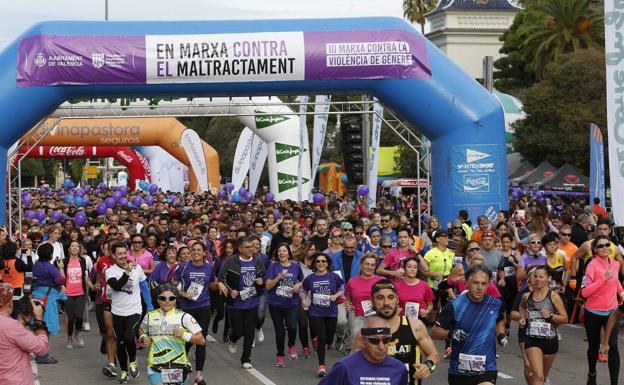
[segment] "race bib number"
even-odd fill
[[[366,317],[368,317],[376,314],[376,313],[373,308],[373,305],[371,300],[363,300],[365,301],[361,301],[361,306],[363,310],[365,318]]]
[[[331,302],[330,297],[329,295],[324,294],[320,294],[314,293],[313,296],[313,304],[317,306],[324,307],[329,307]]]
[[[442,282],[438,280],[433,280],[432,285],[433,285],[432,287],[434,290],[438,290],[439,284]]]
[[[409,318],[415,319],[419,318],[420,303],[416,302],[407,302],[406,304],[405,315]]]
[[[457,257],[455,257],[453,263],[453,265],[461,264],[463,260],[461,256]]]
[[[529,325],[529,331],[528,335],[531,337],[542,337],[542,338],[551,336],[551,324],[546,322],[531,321]]]
[[[204,287],[204,286],[198,283],[194,282],[192,282],[188,289],[188,291],[192,296],[192,300],[195,301],[197,300],[203,291]]]
[[[245,301],[250,298],[256,295],[256,288],[253,286],[252,286],[245,289],[240,292],[240,297],[242,301]]]
[[[459,354],[458,369],[459,371],[468,372],[478,373],[485,372],[486,356],[482,355],[470,355],[461,353]]]
[[[276,290],[276,295],[283,298],[288,298],[288,299],[292,298],[293,294],[293,288],[288,286],[278,286]]]
[[[509,267],[504,267],[504,271],[505,277],[510,277],[514,275],[515,275],[516,271],[515,267],[511,266],[507,266]]]
[[[183,381],[183,370],[181,369],[161,369],[161,375],[163,383],[182,383]]]

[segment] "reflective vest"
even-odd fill
[[[187,313],[179,309],[173,309],[165,314],[160,308],[147,313],[146,317],[147,323],[147,333],[151,340],[151,345],[148,357],[148,365],[151,366],[162,364],[172,363],[184,365],[188,364],[185,347],[185,341],[180,337],[175,337],[172,332],[176,326],[183,327],[184,316],[189,317]]]

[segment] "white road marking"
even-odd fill
[[[34,384],[36,385],[40,385],[40,382],[37,377],[39,376],[38,372],[38,368],[36,363],[32,358],[31,360],[31,365],[33,372],[34,378]]]
[[[500,377],[504,379],[513,379],[513,377],[504,373],[503,373],[499,371],[498,373],[498,377]]]
[[[257,370],[253,368],[251,369],[246,370],[255,377],[261,382],[266,385],[277,385]]]

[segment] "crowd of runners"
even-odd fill
[[[114,198],[115,189],[102,188],[86,192],[88,205],[80,209],[56,192],[39,189],[29,192],[30,210],[43,210],[45,216],[25,218],[20,231],[0,230],[1,266],[0,306],[11,306],[13,318],[27,319],[29,297],[45,307],[42,321],[35,316],[34,329],[66,337],[66,349],[98,349],[106,358],[100,373],[126,383],[145,370],[151,384],[191,382],[206,385],[206,334],[218,335],[231,354],[238,354],[243,369],[251,369],[254,344],[265,340],[263,329],[275,328],[275,366],[284,368],[297,359],[317,359],[316,373],[324,384],[351,384],[366,378],[385,384],[415,384],[429,377],[443,359],[449,359],[448,384],[495,384],[497,379],[496,346],[511,344],[510,322],[518,322],[517,342],[521,347],[526,384],[546,384],[562,340],[559,325],[583,321],[587,337],[587,384],[596,384],[597,361],[607,361],[611,384],[617,385],[620,365],[617,338],[624,299],[622,249],[600,201],[587,207],[582,200],[538,199],[527,196],[511,202],[509,211],[501,211],[493,221],[484,216],[470,219],[463,209],[447,224],[434,216],[422,218],[410,197],[381,197],[377,208],[368,211],[359,199],[329,198],[321,204],[294,202],[268,202],[262,194],[247,205],[210,195],[154,193],[152,206],[103,208],[96,204]],[[102,337],[100,346],[86,346],[80,332],[98,327]],[[57,364],[61,351],[36,356],[38,364]],[[337,363],[326,363],[326,350],[336,349],[346,356]],[[137,349],[149,349],[148,363],[137,363]],[[432,339],[445,340],[445,351],[438,352]],[[11,297],[1,295],[8,286],[14,288]],[[7,370],[0,365],[0,380]],[[264,323],[268,312],[272,326]]]

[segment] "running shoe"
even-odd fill
[[[253,368],[252,364],[250,362],[246,362],[242,364],[242,368],[248,370]]]
[[[325,365],[320,365],[319,364],[317,373],[318,377],[324,377],[326,374],[326,369]]]
[[[236,343],[232,342],[228,342],[228,350],[230,354],[236,354],[237,348],[237,347]]]
[[[345,337],[337,337],[335,343],[335,347],[338,352],[342,351],[345,346]],[[330,348],[326,349],[329,350],[329,349]]]
[[[119,382],[120,384],[124,384],[128,383],[128,373],[126,371],[122,371],[120,374],[119,378]]]
[[[73,341],[74,346],[81,348],[85,346],[85,342],[83,338],[79,336],[77,336],[76,338],[75,336],[74,343]]]
[[[318,338],[316,337],[315,336],[312,340],[313,347],[315,351],[318,350]]]
[[[110,363],[108,364],[102,368],[102,374],[108,377],[117,377],[117,373],[115,365],[112,363]]]
[[[296,360],[298,356],[297,351],[295,346],[290,346],[288,349],[289,358],[293,360]]]
[[[66,349],[72,350],[73,349],[73,345],[71,340],[69,340],[66,345],[66,347],[65,345]]]
[[[285,356],[277,356],[276,363],[275,367],[284,367],[286,366],[285,361]]]
[[[86,332],[91,331],[90,323],[89,322],[85,322],[83,325],[82,330]]]
[[[599,352],[597,361],[598,360],[600,362],[607,362],[608,360],[608,356],[601,352]]]
[[[136,362],[130,362],[129,365],[129,372],[131,377],[135,378],[139,376],[139,370],[137,365]]]
[[[202,376],[200,375],[199,375],[195,377],[194,382],[195,385],[206,385],[206,383]]]
[[[309,359],[311,357],[311,353],[310,349],[306,347],[307,348],[303,348],[303,352],[302,355],[304,359]]]
[[[597,373],[595,372],[593,373],[589,372],[587,378],[587,385],[597,385]]]
[[[452,351],[451,347],[449,347],[445,349],[444,359],[449,359],[451,355]]]
[[[48,357],[48,358],[39,360],[35,359],[35,362],[38,364],[58,364],[58,360],[52,357]]]
[[[257,329],[256,333],[258,341],[259,342],[263,342],[265,337],[263,332],[262,328],[258,329]]]

